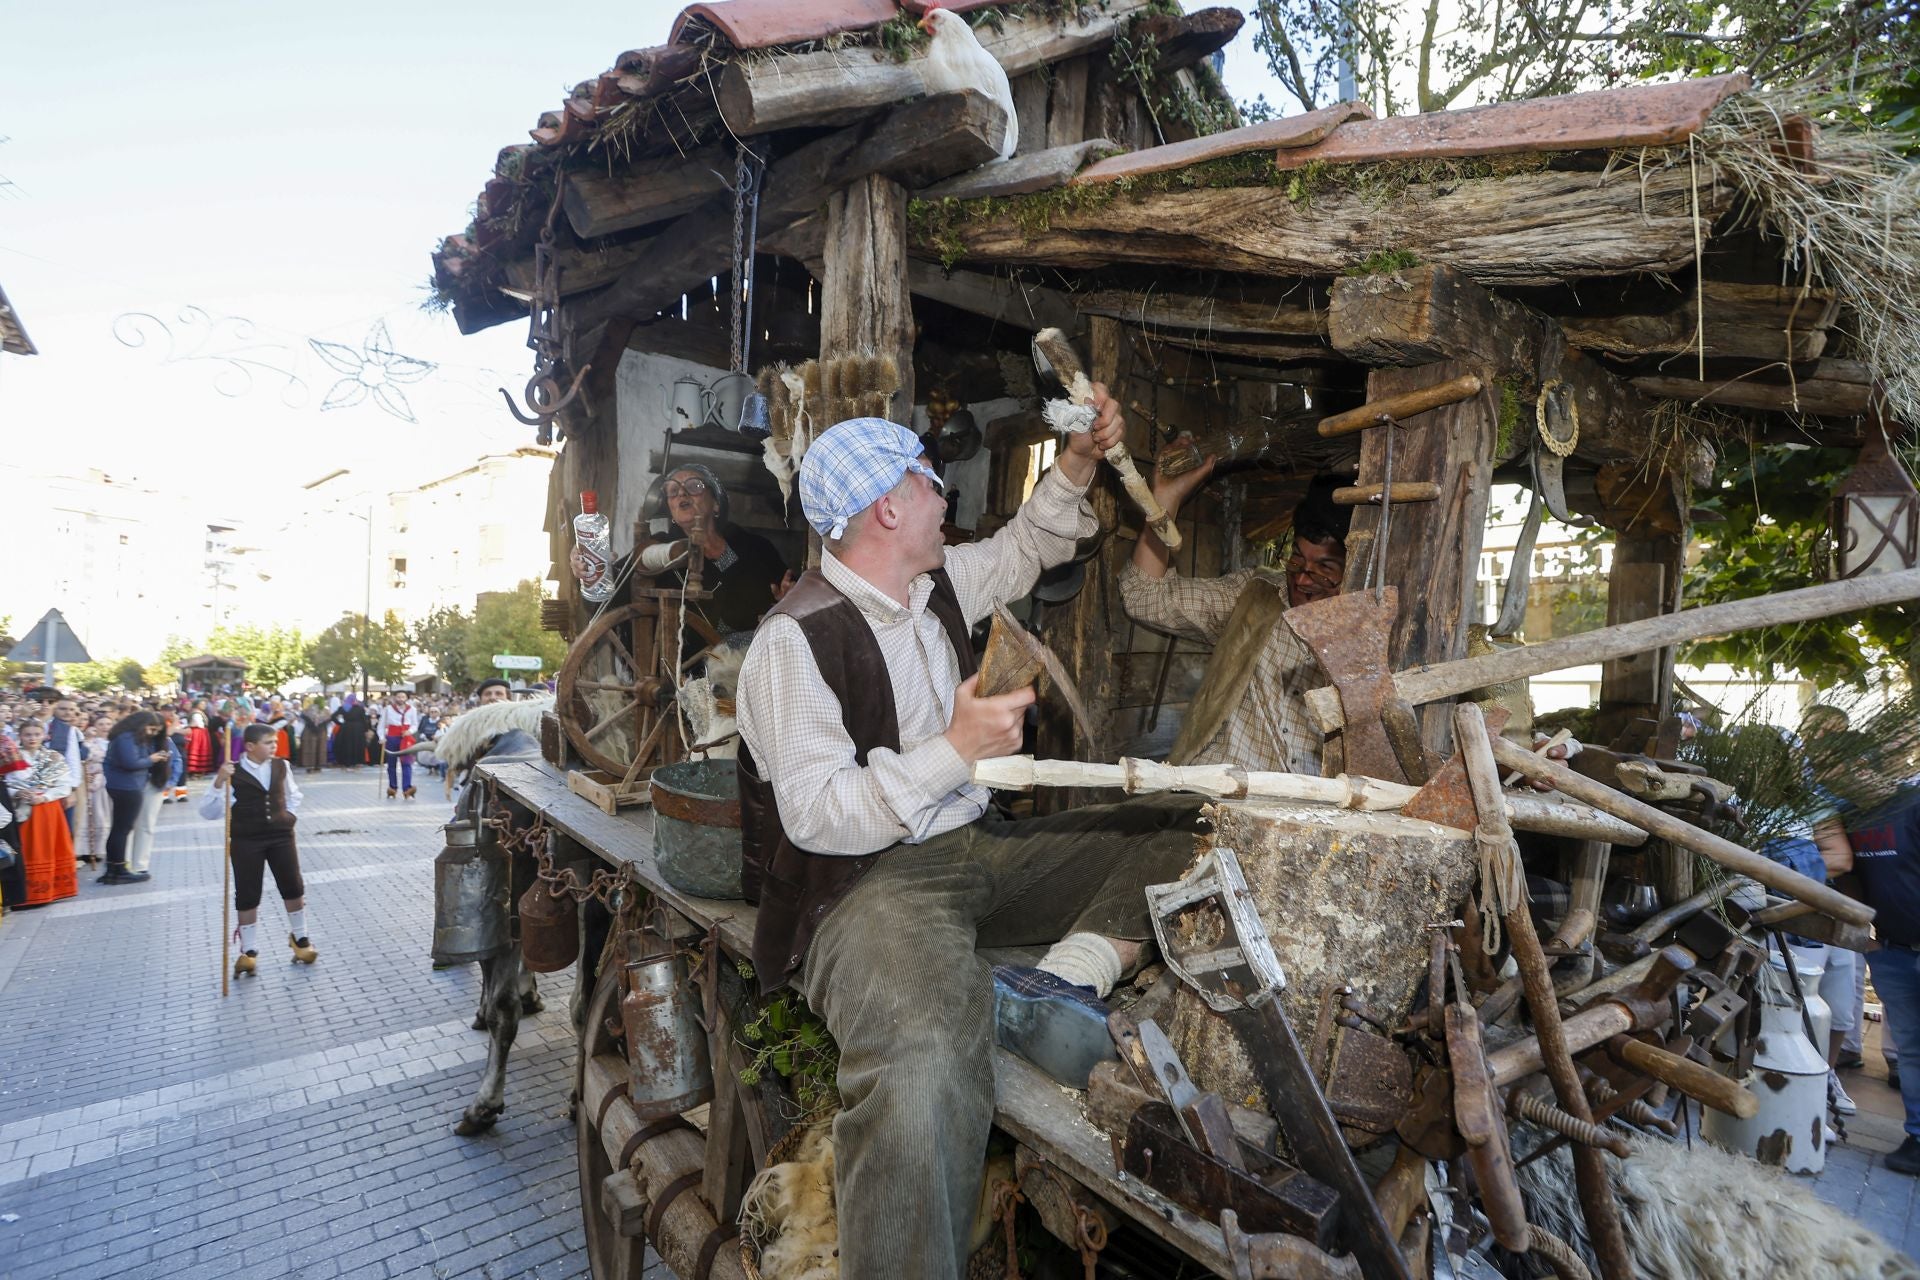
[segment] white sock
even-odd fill
[[[1107,939],[1094,933],[1080,932],[1071,934],[1052,945],[1037,965],[1040,970],[1054,975],[1074,985],[1092,988],[1097,996],[1105,998],[1120,978],[1123,968],[1119,953]]]
[[[243,924],[239,926],[240,948],[242,952],[257,952],[257,923],[255,924]]]
[[[288,925],[291,935],[296,939],[308,936],[305,924],[305,912],[304,908],[300,910],[287,912]]]

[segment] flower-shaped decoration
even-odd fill
[[[417,421],[400,385],[422,380],[437,367],[435,363],[395,353],[384,319],[373,322],[361,349],[310,338],[308,342],[318,357],[343,375],[329,390],[320,407],[324,412],[359,404],[370,396],[383,411],[406,422]]]

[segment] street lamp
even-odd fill
[[[1890,449],[1891,428],[1884,389],[1876,385],[1866,428],[1866,439],[1856,464],[1834,494],[1831,519],[1834,544],[1834,578],[1842,579],[1900,571],[1920,565],[1920,494]]]

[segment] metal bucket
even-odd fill
[[[736,761],[729,759],[678,763],[658,769],[651,775],[651,798],[654,811],[655,851],[660,874],[673,887],[691,895],[712,899],[742,899],[741,819]]]
[[[677,1115],[712,1100],[714,1088],[707,1037],[697,1018],[698,1003],[676,955],[669,953],[633,961],[624,967],[627,991],[621,1002],[628,1066],[628,1098],[643,1122]]]
[[[578,907],[568,895],[554,892],[545,880],[537,879],[519,901],[520,937],[525,965],[532,972],[545,973],[563,970],[576,960],[579,948]]]
[[[435,861],[435,917],[431,955],[436,964],[455,964],[477,961],[504,951],[510,945],[509,914],[509,861],[496,845],[483,852],[478,846],[476,825],[469,819],[459,819],[444,825],[445,846]]]

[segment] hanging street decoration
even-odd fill
[[[334,383],[319,407],[323,412],[354,406],[370,398],[388,415],[410,422],[417,421],[411,406],[400,389],[401,384],[421,381],[436,369],[435,363],[395,353],[384,319],[373,322],[361,349],[309,337],[308,344],[320,359],[344,376]]]
[[[276,342],[261,336],[255,324],[247,318],[212,314],[197,305],[182,306],[172,323],[150,312],[126,312],[114,318],[112,334],[125,347],[158,351],[161,365],[201,364],[213,368],[212,389],[227,399],[250,395],[262,379],[278,386],[281,401],[290,408],[306,408],[310,398],[310,383],[297,372],[302,356],[297,342]],[[303,339],[312,354],[337,375],[317,407],[324,412],[370,403],[392,417],[411,423],[418,419],[401,386],[423,381],[436,371],[437,363],[396,352],[385,319],[375,319],[359,347],[312,337]]]

